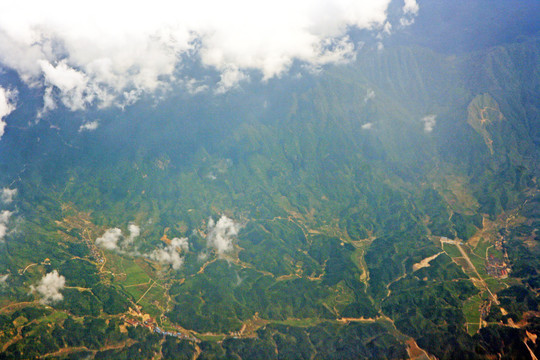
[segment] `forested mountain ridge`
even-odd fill
[[[225,94],[175,95],[156,101],[151,98],[123,109],[96,110],[85,114],[57,109],[36,124],[29,124],[30,110],[15,110],[0,144],[2,185],[18,190],[12,201],[3,205],[14,219],[1,246],[0,275],[7,275],[0,290],[1,356],[7,358],[53,357],[148,358],[160,353],[163,358],[417,358],[490,358],[503,355],[513,359],[538,356],[538,214],[540,42],[538,37],[452,56],[414,45],[361,50],[353,63],[326,68],[324,72],[247,85]],[[56,271],[65,278],[61,301],[41,302],[37,287],[44,275]],[[21,89],[18,101],[32,105],[36,100],[31,89]],[[99,118],[100,127],[90,132],[80,131],[80,123]],[[165,337],[155,329],[170,331]]]

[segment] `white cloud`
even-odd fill
[[[424,131],[427,133],[431,133],[436,124],[436,115],[429,115],[424,117],[420,120],[423,122],[424,126]]]
[[[171,241],[171,245],[185,252],[189,251],[189,243],[187,238],[173,238]]]
[[[53,270],[52,272],[45,275],[40,281],[36,287],[31,286],[31,290],[39,293],[42,297],[41,302],[45,304],[51,304],[63,300],[63,295],[59,292],[65,287],[65,277],[59,274],[57,270]]]
[[[244,72],[240,71],[237,67],[231,67],[223,70],[221,74],[221,78],[217,85],[218,86],[216,92],[219,93],[224,93],[233,88],[237,86],[242,81],[249,80],[249,76],[247,76]]]
[[[43,105],[42,109],[38,112],[37,116],[37,120],[38,119],[42,118],[44,114],[45,114],[49,111],[53,110],[57,108],[57,106],[56,102],[54,98],[53,91],[54,90],[52,86],[49,86],[45,88],[43,95]]]
[[[134,240],[140,235],[140,228],[138,225],[131,223],[128,227],[129,235],[124,241],[122,245],[124,248],[133,244]]]
[[[87,104],[92,102],[95,94],[88,89],[88,77],[83,73],[74,69],[68,65],[64,59],[55,66],[45,60],[38,60],[45,79],[45,83],[49,88],[53,87],[58,89],[62,101],[66,107],[73,111],[84,109]],[[51,93],[48,93],[48,99],[44,100],[44,108],[50,107],[47,104],[50,100]]]
[[[183,83],[185,87],[190,94],[197,94],[208,90],[208,85],[203,83],[202,82],[192,78],[190,79],[184,79]]]
[[[113,228],[107,230],[101,237],[97,238],[95,242],[97,246],[109,250],[117,250],[119,241],[122,237],[122,231],[118,228]]]
[[[7,233],[8,228],[7,226],[10,218],[12,214],[13,213],[7,210],[3,210],[0,214],[0,242],[2,242]]]
[[[400,24],[403,26],[408,26],[413,24],[415,19],[414,19],[416,15],[417,15],[419,10],[419,6],[416,0],[404,0],[404,5],[402,9],[403,11],[404,16],[400,19]]]
[[[3,287],[7,286],[7,279],[9,278],[9,274],[4,274],[6,275],[0,275],[0,287]]]
[[[365,130],[369,130],[372,129],[373,125],[373,123],[371,122],[367,122],[369,123],[365,123],[361,125],[361,129]]]
[[[145,255],[145,256],[162,264],[171,266],[174,270],[178,270],[182,266],[184,262],[184,258],[179,254],[182,252],[186,253],[189,249],[188,238],[173,238],[170,244],[163,248],[157,249],[150,253]]]
[[[87,122],[85,123],[80,126],[78,131],[80,132],[87,131],[93,131],[97,129],[99,125],[99,121],[97,120],[93,120],[95,121]]]
[[[0,62],[18,72],[26,83],[45,87],[43,112],[53,109],[59,100],[72,111],[92,105],[103,106],[129,103],[142,94],[166,88],[169,82],[177,79],[175,71],[183,66],[183,59],[189,58],[221,73],[221,78],[216,90],[225,91],[248,77],[247,72],[255,69],[266,79],[282,75],[296,60],[315,67],[349,60],[355,57],[355,45],[346,33],[351,29],[366,29],[390,32],[392,26],[387,21],[387,9],[391,0],[282,0],[266,1],[232,0],[226,2],[217,0],[184,1],[158,0],[149,3],[124,0],[114,1],[98,0],[86,3],[83,11],[77,2],[62,0],[41,1],[35,0],[21,0],[4,3],[0,15]],[[414,14],[418,7],[414,0],[405,0],[404,13]]]
[[[370,87],[368,90],[367,88],[366,95],[364,97],[363,102],[366,103],[370,100],[374,98],[375,98],[375,92]]]
[[[140,227],[137,225],[132,223],[128,225],[129,236],[123,236],[121,229],[115,228],[107,229],[102,236],[97,238],[95,242],[97,246],[107,250],[117,251],[122,253],[128,251],[131,246],[136,238],[140,235]]]
[[[197,257],[198,261],[203,262],[207,260],[208,258],[208,253],[206,251],[202,251],[204,252],[199,253]]]
[[[419,6],[416,0],[404,0],[403,13],[406,14],[417,15],[417,14],[419,10]]]
[[[189,249],[188,238],[173,238],[170,244],[164,247],[152,251],[148,253],[140,253],[133,244],[135,239],[141,235],[141,228],[137,225],[132,223],[128,225],[129,236],[124,236],[120,228],[113,228],[106,230],[104,234],[95,241],[96,245],[104,249],[114,251],[118,253],[138,257],[145,257],[171,267],[176,270],[180,268],[183,264],[184,260],[182,253],[186,253]]]
[[[12,212],[7,210],[2,210],[4,211],[0,212],[0,223],[6,223],[8,222],[10,217],[12,214]]]
[[[414,18],[410,18],[402,17],[400,20],[400,24],[403,26],[409,26],[413,24],[414,22]]]
[[[140,227],[137,225],[132,223],[128,225],[128,230],[130,233],[130,241],[131,241],[140,235]]]
[[[219,255],[229,252],[233,249],[233,240],[241,228],[241,225],[224,215],[223,214],[216,224],[212,218],[209,219],[207,227],[207,246],[215,249]]]
[[[390,22],[386,22],[383,28],[383,33],[387,35],[390,35],[392,31],[392,24]]]
[[[14,197],[17,193],[17,189],[15,189],[3,188],[1,191],[0,198],[3,203],[8,204],[12,202]]]
[[[13,90],[7,90],[1,87],[0,88],[0,140],[5,132],[5,128],[7,124],[3,119],[12,112],[16,108],[15,101],[16,96],[17,92]]]

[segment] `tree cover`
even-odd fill
[[[407,358],[406,340],[413,339],[423,349],[441,359],[493,358],[499,355],[517,359],[529,355],[523,341],[527,331],[538,335],[538,320],[530,315],[538,309],[539,270],[538,241],[538,141],[529,129],[539,129],[535,106],[538,78],[528,73],[538,68],[538,40],[500,47],[491,51],[451,58],[420,49],[396,48],[376,60],[360,59],[350,66],[331,69],[327,75],[262,89],[254,86],[253,95],[271,103],[269,112],[246,101],[240,93],[200,105],[174,96],[155,109],[144,102],[109,116],[117,118],[95,133],[70,138],[70,148],[57,141],[51,130],[39,123],[34,130],[16,133],[17,141],[28,146],[0,160],[3,179],[13,175],[16,162],[27,164],[14,206],[20,227],[1,242],[0,274],[10,274],[0,292],[1,303],[26,302],[21,309],[0,312],[1,344],[8,344],[0,358],[36,358],[68,348],[79,350],[59,357],[148,359],[161,352],[164,358],[190,358],[200,351],[199,359],[300,358]],[[466,330],[465,302],[485,293],[459,261],[460,252],[445,251],[418,270],[414,265],[445,250],[438,240],[441,236],[471,245],[472,238],[484,225],[484,218],[498,224],[512,270],[508,280],[488,278],[501,304],[493,303],[486,319],[487,325],[471,336]],[[126,234],[130,222],[140,225],[143,233],[134,241],[138,252],[104,252],[106,263],[99,263],[85,242],[90,227],[94,238],[117,226]],[[122,316],[138,302],[160,325],[169,323],[197,332],[201,342],[156,334],[141,326],[123,328]],[[244,225],[234,240],[235,250],[223,257],[208,247],[206,236],[208,217],[216,218],[225,213]],[[141,255],[164,246],[164,231],[169,239],[187,236],[189,243],[181,269],[173,270]],[[28,288],[54,269],[67,279],[60,302],[44,305]],[[469,125],[470,108],[498,108],[504,119],[493,112],[485,128]],[[65,206],[90,214],[91,226],[67,228],[58,224],[74,213]],[[234,334],[256,316],[265,321],[248,339]],[[429,132],[422,127],[422,117],[436,112],[436,126]],[[71,119],[58,119],[66,134],[78,132]],[[521,220],[516,225],[500,217],[513,211]],[[495,60],[502,58],[520,66],[500,67]],[[366,91],[375,88],[376,98],[364,102]],[[125,282],[137,272],[144,281]],[[518,88],[502,78],[520,79]],[[520,328],[511,328],[510,322],[526,321]],[[202,335],[215,332],[219,342]],[[485,141],[485,133],[492,142],[493,153]],[[533,352],[539,345],[528,342]]]

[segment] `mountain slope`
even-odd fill
[[[539,350],[533,339],[538,332],[538,219],[539,39],[533,39],[452,57],[416,46],[398,46],[375,52],[366,49],[352,65],[331,67],[321,74],[251,85],[223,95],[172,95],[155,106],[151,98],[122,111],[106,110],[83,114],[56,110],[38,124],[29,126],[26,111],[13,113],[8,134],[0,141],[3,183],[19,190],[14,202],[6,206],[18,220],[1,247],[0,274],[9,274],[0,293],[3,357],[91,355],[95,358],[148,358],[160,352],[166,358],[177,351],[201,358],[406,358],[417,352],[443,358],[489,358],[502,354],[517,359]],[[62,301],[43,306],[29,289],[54,269],[67,278]],[[101,126],[93,132],[79,132],[79,122],[99,117]],[[106,234],[123,234],[104,247]],[[32,92],[21,93],[22,101],[33,104]],[[163,341],[158,329],[172,332]]]

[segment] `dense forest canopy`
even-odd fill
[[[536,1],[337,1],[259,3],[236,1],[186,6],[160,0],[146,8],[131,4],[132,17],[121,17],[122,1],[107,8],[100,1],[81,12],[78,7],[40,4],[27,1],[7,6],[0,16],[0,359],[56,358],[61,359],[372,359],[534,359],[540,355],[538,293],[540,286],[539,207],[540,93],[540,4]]]

